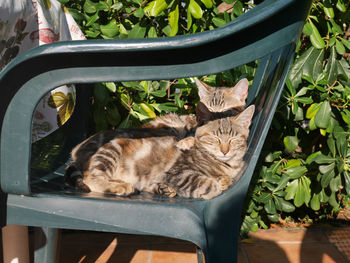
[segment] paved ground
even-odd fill
[[[255,233],[251,233],[249,238],[241,241],[239,251],[239,263],[329,263],[333,262],[340,263],[345,263],[350,262],[350,225],[345,224],[341,224],[337,226],[327,226],[305,228],[261,230]],[[93,262],[103,263],[105,262],[128,263],[193,263],[197,262],[195,247],[190,243],[177,240],[159,237],[126,235],[76,231],[78,232],[63,232],[60,258],[60,262],[68,263]]]
[[[238,263],[350,263],[350,213],[341,215],[336,224],[329,224],[312,226],[300,228],[274,228],[267,230],[261,230],[254,233],[250,233],[248,238],[240,241]],[[60,262],[65,263],[88,263],[92,262],[105,263],[197,263],[197,258],[194,245],[188,242],[168,238],[147,236],[127,235],[108,233],[77,231],[63,231],[61,239]],[[2,263],[1,246],[0,241],[0,263]]]

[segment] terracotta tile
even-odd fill
[[[166,262],[177,263],[197,263],[197,255],[196,250],[194,245],[171,244],[167,245],[163,244],[157,244],[153,245],[152,243],[151,256],[152,254],[150,263],[162,263]]]
[[[323,232],[318,230],[300,229],[272,229],[268,230],[260,230],[257,232],[249,232],[249,238],[256,242],[329,242]]]
[[[194,245],[191,242],[179,239],[165,237],[159,236],[152,236],[150,237],[152,244],[177,244]]]
[[[243,245],[239,245],[238,252],[238,257],[237,259],[238,263],[249,263],[247,254],[246,253],[243,247],[241,246]]]
[[[338,227],[340,228],[335,228],[327,229],[325,232],[330,242],[345,242],[350,243],[350,227]]]
[[[326,244],[322,245],[310,243],[298,244],[277,244],[267,243],[263,244],[243,244],[246,250],[251,263],[306,263],[346,263],[346,261],[342,255],[331,245]]]
[[[344,256],[345,257],[350,261],[350,227],[346,226],[340,226],[342,227],[327,229],[326,234],[329,240]]]

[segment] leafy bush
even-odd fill
[[[282,217],[320,219],[338,212],[344,200],[350,199],[350,162],[349,139],[350,112],[348,108],[350,101],[350,68],[349,64],[350,52],[349,30],[350,17],[349,4],[341,0],[314,0],[297,48],[296,57],[288,79],[260,160],[253,178],[247,199],[242,231],[256,230],[260,227],[267,228],[270,222],[276,222]],[[254,6],[253,1],[227,0],[214,2],[213,0],[120,0],[59,0],[76,19],[87,38],[134,38],[172,36],[179,34],[191,34],[223,26]],[[158,114],[173,112],[183,113],[192,112],[198,99],[192,78],[169,81],[154,81],[111,83],[100,83],[94,89],[93,114],[97,131],[109,127],[126,127],[140,124],[153,118]],[[204,80],[213,85],[233,85],[242,74],[251,81],[257,64],[252,63],[243,67],[208,77]]]

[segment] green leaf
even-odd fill
[[[86,0],[83,6],[84,11],[87,13],[95,13],[97,11],[97,7],[98,3],[94,3],[94,2],[90,0]]]
[[[97,12],[87,20],[86,27],[88,27],[97,21],[99,18],[98,12]]]
[[[285,197],[286,200],[290,200],[293,199],[296,193],[296,191],[298,187],[299,183],[298,184],[298,179],[293,180],[291,183],[289,183],[286,189],[285,190],[286,194],[287,193]]]
[[[321,103],[313,103],[307,110],[306,114],[306,118],[310,119],[314,117],[315,117],[316,114],[321,106]]]
[[[336,126],[334,129],[333,134],[336,140],[337,140],[341,137],[346,137],[350,135],[350,133],[345,131],[341,126]]]
[[[334,178],[335,174],[334,170],[331,170],[329,171],[321,176],[321,184],[322,188],[326,188],[329,184],[332,178]]]
[[[309,104],[313,103],[313,102],[312,98],[308,97],[298,97],[294,99],[296,100],[295,101],[305,104]]]
[[[170,36],[174,36],[176,35],[178,31],[179,13],[179,5],[175,4],[177,5],[173,5],[168,17],[170,26],[171,28]]]
[[[279,222],[279,215],[277,214],[268,214],[267,216],[270,221],[275,222]]]
[[[282,198],[278,197],[275,197],[276,204],[276,208],[280,211],[288,213],[294,212],[295,210],[295,206],[291,203],[287,201]]]
[[[350,51],[350,41],[346,39],[342,38],[340,38],[340,39],[344,46],[346,46],[346,49],[347,47]]]
[[[329,136],[329,138],[327,140],[327,144],[330,151],[333,157],[337,156],[336,155],[336,151],[335,140],[334,141],[333,137]]]
[[[275,204],[273,200],[274,199],[269,199],[265,205],[264,207],[266,212],[270,214],[274,214],[276,213],[276,209]]]
[[[157,38],[158,37],[157,34],[155,27],[151,27],[148,32],[148,38]]]
[[[322,154],[319,150],[318,152],[313,153],[307,157],[306,162],[306,164],[310,164],[315,161],[318,157],[319,155],[323,155]]]
[[[337,67],[338,71],[338,75],[341,75],[344,79],[348,81],[350,78],[350,67],[349,63],[346,59],[342,58],[341,60],[338,60]]]
[[[335,159],[332,157],[326,155],[320,154],[319,154],[315,157],[314,161],[318,164],[330,164],[335,162]]]
[[[336,138],[336,144],[338,151],[341,156],[345,158],[347,156],[348,148],[348,144],[346,138],[347,137],[341,136],[337,137]]]
[[[319,171],[323,174],[324,174],[328,173],[334,169],[335,165],[335,163],[333,162],[328,165],[323,165],[319,166]]]
[[[326,15],[327,16],[329,17],[327,18],[334,18],[334,11],[332,7],[324,7],[324,11]]]
[[[158,111],[161,112],[169,113],[170,112],[174,112],[178,110],[178,107],[174,104],[170,102],[167,102],[165,103],[160,104],[156,107],[158,107]]]
[[[293,151],[298,147],[299,140],[297,136],[287,136],[283,138],[284,145],[288,151],[292,152]]]
[[[320,202],[319,195],[314,193],[310,203],[311,207],[314,211],[318,211],[320,208]]]
[[[72,8],[67,8],[70,14],[73,16],[74,20],[80,23],[82,23],[80,22],[85,20],[85,19],[83,14],[77,10]]]
[[[187,8],[187,30],[191,30],[190,29],[192,25],[192,16],[189,8]]]
[[[294,97],[300,97],[304,95],[308,92],[309,88],[305,87],[302,88],[296,93]],[[305,75],[303,75],[303,78],[308,77]]]
[[[137,23],[130,31],[128,35],[128,38],[144,38],[144,37],[146,33],[146,27],[141,26],[140,23]]]
[[[98,83],[99,84],[95,84],[93,90],[94,99],[98,101],[100,105],[105,105],[108,99],[109,95],[109,93],[105,85]]]
[[[274,192],[276,192],[284,188],[287,184],[289,180],[289,176],[285,174],[283,174],[278,184],[274,190]]]
[[[213,4],[212,0],[201,0],[201,1],[206,7],[207,8],[209,9],[212,8]]]
[[[339,206],[339,205],[336,199],[335,192],[332,192],[332,193],[329,199],[329,204],[333,206],[334,208],[338,208]]]
[[[281,156],[282,152],[283,151],[274,151],[276,152],[269,153],[265,158],[265,162],[272,162],[276,159]]]
[[[226,23],[226,21],[220,18],[216,17],[215,16],[212,20],[212,22],[213,22],[215,26],[220,27],[224,26]]]
[[[332,85],[336,79],[337,77],[338,72],[337,69],[337,65],[338,65],[336,57],[337,56],[335,47],[334,45],[331,49],[330,56],[326,65],[325,69],[328,75],[328,84]]]
[[[155,91],[152,91],[149,93],[157,97],[162,97],[166,96],[167,92],[164,90],[159,90]]]
[[[325,129],[328,127],[330,121],[331,115],[331,109],[330,105],[328,101],[323,101],[321,104],[320,108],[317,112],[315,116],[315,123],[317,126],[317,127]]]
[[[287,87],[290,92],[291,97],[294,97],[296,93],[296,91],[289,77],[288,79],[287,77],[286,82],[287,83],[285,83]]]
[[[284,169],[287,170],[291,168],[297,167],[301,165],[302,165],[302,163],[300,159],[290,159],[285,166]]]
[[[108,125],[104,108],[100,106],[94,107],[93,114],[93,118],[96,125],[96,130],[98,131],[102,130],[106,130],[108,126]]]
[[[344,45],[338,40],[336,40],[336,45],[335,45],[337,53],[341,55],[345,53],[346,51]]]
[[[343,1],[344,0],[338,0],[336,6],[336,8],[340,11],[345,13],[346,11],[346,7]]]
[[[342,185],[341,181],[341,177],[339,175],[331,179],[330,183],[329,184],[331,191],[334,192],[338,191],[341,187]]]
[[[143,18],[144,14],[144,10],[141,8],[137,8],[135,12],[134,11],[134,16],[138,18]]]
[[[124,5],[120,2],[118,2],[114,4],[110,7],[115,10],[120,10],[123,6]]]
[[[319,198],[321,203],[327,203],[329,199],[329,195],[328,197],[324,190],[323,188],[319,194]]]
[[[304,24],[303,31],[304,34],[309,36],[311,35],[313,31],[312,30],[312,25],[311,27],[310,22],[309,24],[308,22]]]
[[[293,86],[296,87],[301,83],[301,76],[304,75],[309,75],[313,77],[315,79],[317,79],[318,75],[322,73],[323,69],[323,65],[322,65],[324,57],[324,49],[318,49],[312,46],[301,55],[294,63],[290,71],[289,77],[291,81]]]
[[[344,171],[343,174],[345,185],[345,189],[348,196],[350,196],[350,175],[348,171]]]
[[[291,168],[287,170],[286,169],[286,174],[288,175],[290,179],[296,179],[300,177],[307,172],[307,168],[304,166],[299,166]]]
[[[348,124],[350,124],[350,111],[346,109],[344,109],[341,113],[342,118],[344,121],[345,122]]]
[[[154,16],[155,17],[157,16],[169,6],[165,0],[155,0],[151,2],[144,8],[144,12],[150,16]]]
[[[117,107],[113,104],[108,104],[106,110],[106,115],[108,123],[112,125],[113,126],[115,126],[119,124],[121,120],[121,116],[120,115]]]
[[[113,19],[106,25],[100,25],[100,27],[102,34],[110,38],[112,38],[116,36],[119,32],[119,29],[117,23],[115,19]]]
[[[203,11],[199,5],[195,0],[190,0],[189,7],[188,7],[192,16],[197,19],[198,19],[202,18],[203,12]]]
[[[310,18],[309,22],[312,29],[312,34],[310,35],[310,39],[313,46],[318,49],[323,49],[325,47],[325,43],[320,34],[316,26],[312,23],[311,19]]]

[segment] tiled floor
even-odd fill
[[[250,233],[249,238],[241,241],[239,249],[239,263],[343,263],[350,262],[350,225],[342,225],[337,227],[323,227],[303,229],[279,229],[261,230],[255,233]],[[60,262],[69,263],[84,263],[88,262],[107,263],[169,263],[192,263],[197,262],[197,258],[195,250],[195,246],[187,242],[166,238],[158,237],[126,235],[102,233],[69,231],[63,233],[62,238],[61,247]]]
[[[255,233],[250,233],[249,238],[241,240],[239,247],[238,263],[245,263],[350,263],[350,224],[348,220],[348,223],[335,226],[328,225],[320,227],[286,229],[276,228],[278,229],[261,230]],[[158,237],[116,234],[95,232],[75,231],[63,231],[61,238],[60,258],[59,262],[66,263],[158,263],[197,263],[196,249],[194,245],[188,242],[168,238]],[[2,262],[0,251],[0,263]]]

